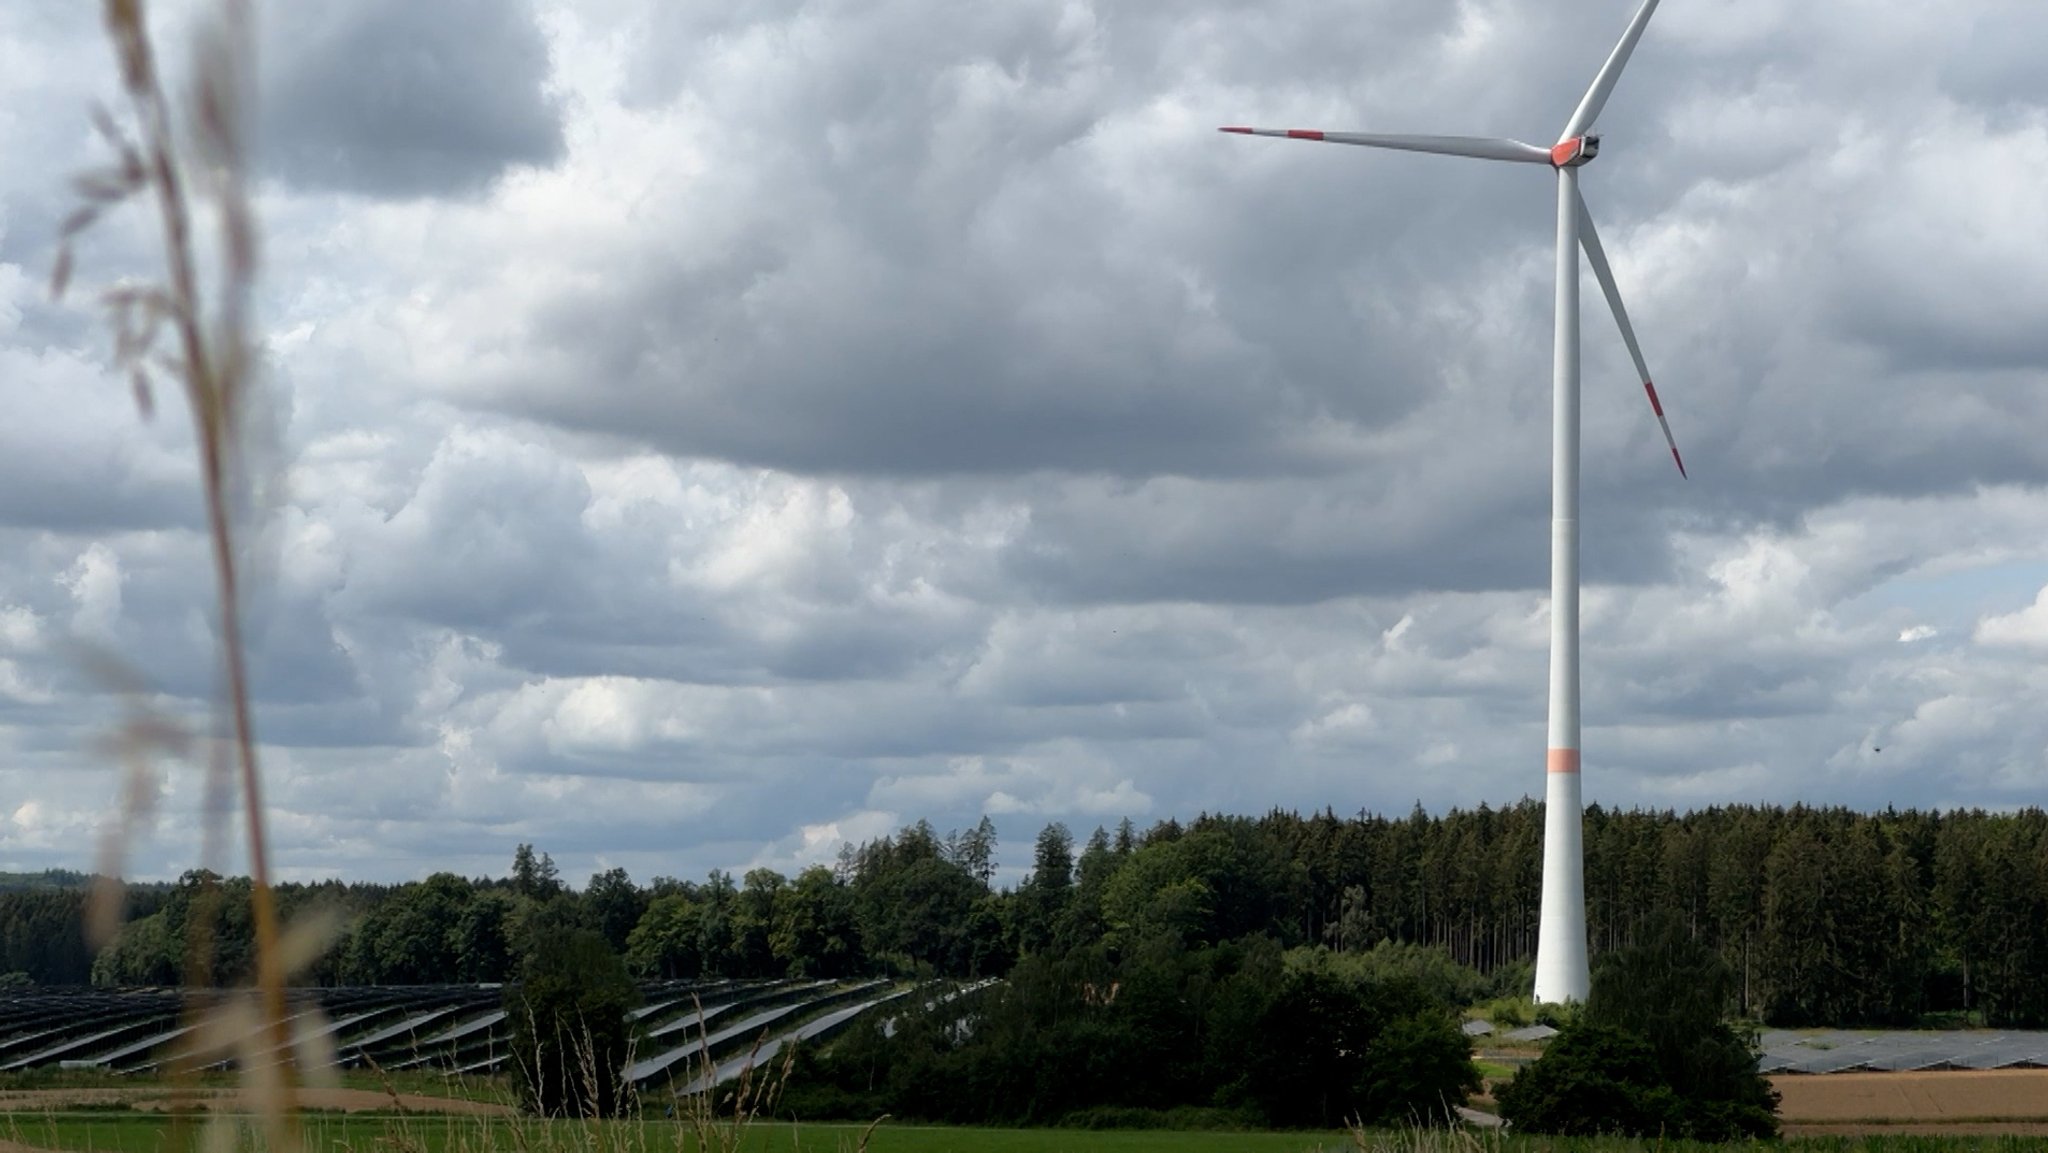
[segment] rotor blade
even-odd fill
[[[1659,1],[1646,0],[1629,25],[1622,38],[1602,67],[1560,137],[1560,143],[1580,136],[1589,131],[1597,119]]]
[[[1624,306],[1589,211],[1582,195],[1578,197],[1579,233],[1581,244],[1612,310],[1627,348],[1633,360],[1653,411],[1662,429],[1675,463],[1683,478],[1688,475]]]
[[[1232,126],[1220,128],[1221,132],[1356,145],[1371,147],[1507,161],[1550,164],[1551,151],[1529,144],[1504,138],[1366,134],[1300,129],[1275,129]]]

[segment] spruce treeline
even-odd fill
[[[84,927],[88,913],[93,876],[66,870],[51,870],[40,873],[0,873],[0,987],[26,985],[82,985],[90,982],[95,957],[87,942]],[[144,917],[161,908],[169,887],[159,885],[138,886],[125,893],[124,912],[128,919]]]
[[[545,856],[523,845],[509,877],[470,879],[443,873],[410,885],[286,885],[279,896],[288,910],[322,903],[343,913],[345,934],[308,979],[322,983],[399,984],[505,980],[537,927],[568,926],[599,932],[641,977],[904,974],[967,977],[1005,974],[1023,957],[1099,944],[1111,952],[1167,933],[1194,948],[1263,935],[1285,949],[1310,944],[1355,954],[1389,942],[1435,947],[1499,987],[1523,987],[1536,942],[1542,834],[1541,804],[1398,816],[1281,813],[1099,829],[1079,843],[1063,826],[1048,827],[1031,847],[1029,872],[1003,885],[992,824],[944,835],[923,821],[790,877],[769,869],[639,885],[616,869],[572,890]],[[1998,1026],[2048,1025],[2048,815],[2037,809],[2006,813],[1724,806],[1684,813],[1594,807],[1585,813],[1587,919],[1595,956],[1631,945],[1666,916],[1722,957],[1734,975],[1731,1010],[1773,1024],[1906,1024],[1951,1014]],[[82,946],[83,896],[72,886],[0,890],[0,975],[13,970],[40,984],[178,981],[187,926],[196,909],[215,921],[224,973],[246,955],[246,882],[189,874],[178,883],[136,890],[123,936],[94,959]]]

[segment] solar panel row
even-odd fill
[[[1888,1032],[1835,1030],[1804,1033],[1771,1030],[1760,1038],[1763,1055],[1759,1067],[1764,1073],[1827,1073],[1853,1071],[1909,1071],[1943,1069],[1985,1070],[2011,1068],[2048,1067],[2048,1032],[1933,1031]]]
[[[374,1062],[382,1068],[438,1067],[476,1073],[502,1067],[509,1053],[510,1029],[499,986],[432,986],[293,990],[291,997],[295,1019],[320,1009],[326,1020],[310,1031],[328,1039],[332,1060],[348,1067]],[[723,981],[663,982],[643,989],[646,1005],[632,1015],[644,1041],[661,1044],[661,1069],[636,1069],[636,1080],[665,1081],[672,1074],[694,1075],[702,1059],[728,1063],[736,1046],[742,1053],[771,1028],[796,1029],[808,1037],[841,1027],[868,1004],[841,1009],[851,1001],[881,1003],[885,982]],[[135,1074],[155,1069],[176,1042],[189,1037],[183,994],[175,990],[30,989],[0,992],[0,1071],[60,1065]],[[267,1044],[252,1037],[248,1042],[260,1050]]]

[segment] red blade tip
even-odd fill
[[[1252,134],[1252,129],[1248,127],[1231,126],[1218,128],[1218,130],[1225,133],[1248,134]]]

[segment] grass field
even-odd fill
[[[305,1120],[309,1149],[394,1150],[406,1153],[527,1153],[539,1150],[608,1150],[617,1153],[700,1153],[684,1129],[670,1122],[540,1123],[502,1119],[315,1115]],[[1334,1132],[1266,1133],[1132,1131],[1014,1130],[884,1125],[876,1129],[868,1147],[871,1153],[1161,1153],[1184,1150],[1194,1153],[1333,1153],[1357,1148],[1348,1135]],[[106,1153],[166,1153],[170,1119],[151,1115],[52,1115],[42,1118],[17,1117],[11,1129],[0,1127],[0,1137],[21,1147]],[[738,1148],[754,1153],[832,1153],[856,1148],[866,1126],[806,1123],[802,1125],[760,1124],[752,1128]]]
[[[2048,1069],[2015,1071],[1845,1074],[1778,1077],[1789,1149],[1802,1153],[1944,1153],[1955,1150],[2012,1153],[2048,1148]],[[511,1115],[501,1079],[452,1080],[425,1073],[384,1078],[350,1073],[340,1088],[308,1092],[305,1131],[310,1149],[402,1153],[702,1153],[683,1127],[665,1119],[593,1123],[531,1121]],[[172,1138],[174,1121],[162,1112],[171,1090],[166,1083],[87,1074],[0,1079],[0,1153],[45,1149],[97,1153],[168,1153],[193,1146]],[[1141,1153],[1187,1150],[1191,1153],[1332,1153],[1361,1147],[1348,1133],[1330,1132],[1099,1131],[956,1128],[891,1124],[877,1127],[867,1148],[873,1153]],[[1716,1147],[1618,1140],[1559,1140],[1461,1132],[1370,1134],[1363,1147],[1376,1153],[1666,1153]],[[809,1123],[756,1125],[735,1148],[752,1153],[831,1153],[858,1148],[864,1125]],[[208,1078],[200,1087],[210,1109],[229,1115],[245,1107],[226,1078]]]
[[[707,1153],[674,1124],[633,1122],[541,1124],[500,1119],[313,1115],[306,1119],[308,1149],[410,1153],[568,1153]],[[1336,1132],[1239,1132],[1020,1130],[883,1125],[873,1132],[870,1153],[1338,1153],[1361,1148],[1350,1135]],[[158,1116],[53,1114],[38,1118],[18,1116],[0,1126],[0,1149],[15,1153],[27,1150],[59,1150],[98,1153],[168,1153],[171,1120]],[[1702,1153],[1731,1147],[1617,1139],[1554,1139],[1459,1133],[1387,1133],[1366,1136],[1364,1149],[1376,1153]],[[1881,1135],[1792,1138],[1782,1147],[1790,1153],[2031,1153],[2044,1147],[2039,1137],[2007,1135]],[[833,1124],[757,1125],[736,1148],[751,1153],[837,1153],[856,1149],[865,1127]]]

